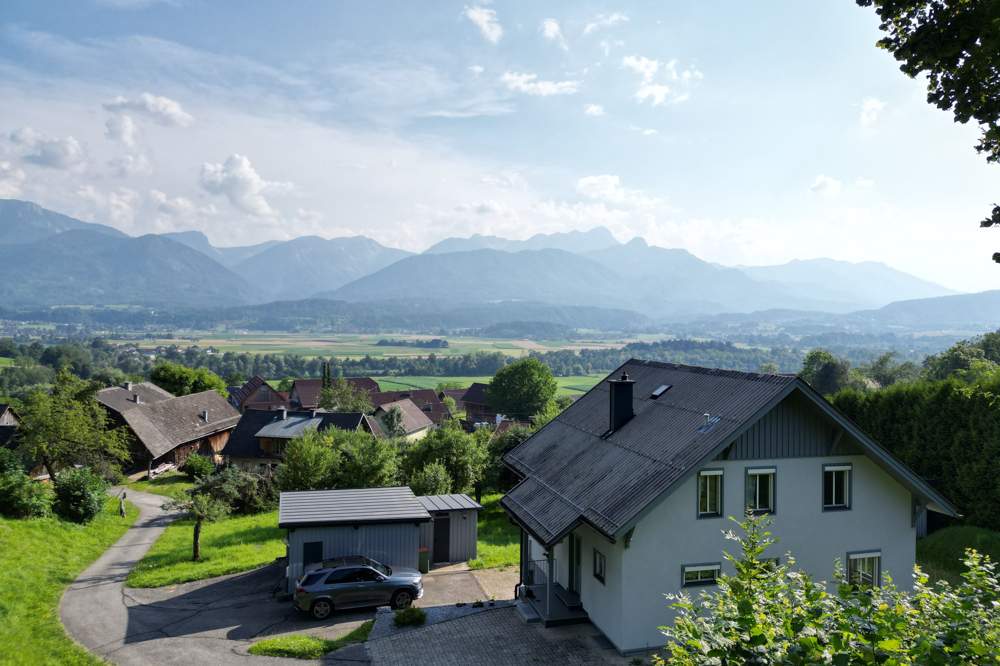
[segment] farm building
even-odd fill
[[[228,387],[230,403],[241,412],[248,410],[265,410],[288,408],[288,395],[271,388],[261,376],[254,376],[240,387]]]
[[[432,522],[422,524],[420,528],[420,546],[430,548],[430,562],[460,562],[477,558],[478,513],[483,507],[465,494],[447,494],[416,497],[432,517]]]
[[[323,379],[298,379],[293,382],[288,398],[290,407],[302,410],[315,409],[319,407],[323,385]],[[372,394],[379,391],[379,386],[376,381],[368,377],[346,377],[345,381],[356,390],[363,391]]]
[[[432,521],[431,515],[408,487],[281,492],[279,504],[279,527],[287,530],[287,583],[289,592],[294,590],[295,581],[302,575],[307,565],[342,556],[363,555],[392,567],[418,568],[421,525]]]

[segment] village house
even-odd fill
[[[374,419],[379,425],[384,436],[389,437],[394,436],[387,424],[387,414],[395,409],[399,410],[400,418],[401,436],[410,441],[415,441],[423,438],[436,426],[425,412],[420,409],[411,399],[402,399],[396,401],[383,403],[375,410]]]
[[[323,379],[295,379],[289,392],[289,407],[296,409],[315,409],[319,407],[323,385]],[[369,377],[349,377],[344,380],[356,390],[364,391],[370,394],[377,393],[380,388],[377,382]]]
[[[957,517],[956,509],[930,485],[883,449],[800,378],[630,360],[503,458],[521,480],[502,500],[503,509],[522,528],[520,574],[523,616],[549,625],[589,619],[623,654],[664,644],[658,626],[671,624],[673,615],[663,595],[713,585],[720,574],[734,572],[721,553],[728,545],[721,533],[734,527],[727,517],[742,517],[746,510],[770,516],[777,545],[767,557],[795,556],[797,566],[820,580],[831,581],[837,559],[854,584],[878,584],[886,571],[901,588],[910,586],[917,536],[924,530],[928,510]]]
[[[382,431],[378,423],[370,416],[358,412],[344,413],[311,410],[297,411],[279,410],[248,410],[242,414],[221,453],[225,461],[248,471],[266,471],[275,467],[281,462],[285,448],[290,440],[312,429],[323,431],[329,428],[338,428],[342,430],[359,430],[378,437],[382,437]]]
[[[436,425],[440,425],[451,418],[451,414],[435,390],[431,389],[411,389],[399,391],[384,391],[371,394],[372,403],[376,408],[389,403],[407,399],[411,401]]]
[[[487,397],[488,384],[475,382],[468,387],[462,396],[461,401],[464,407],[466,416],[465,420],[473,426],[487,423],[493,426],[497,421],[497,412],[489,404]]]
[[[239,419],[239,413],[216,391],[208,391],[177,397],[150,383],[128,383],[98,391],[96,398],[109,412],[115,422],[128,428],[135,444],[131,463],[134,469],[145,468],[151,470],[162,464],[182,465],[189,455],[196,453],[210,457],[217,463],[222,461],[221,453],[227,442],[230,434]]]
[[[241,412],[251,409],[258,410],[266,410],[286,408],[290,407],[288,394],[274,389],[260,376],[255,375],[241,386],[228,388],[230,404]]]
[[[20,421],[16,414],[9,404],[4,403],[0,403],[0,447],[3,447],[12,445],[17,429],[20,424]]]

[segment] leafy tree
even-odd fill
[[[927,102],[943,110],[952,110],[956,121],[964,124],[972,120],[980,125],[982,132],[976,150],[992,163],[1000,162],[1000,3],[995,0],[856,0],[860,6],[874,6],[881,21],[880,29],[887,34],[878,41],[878,46],[891,52],[901,64],[901,70],[911,77],[926,75],[928,84]],[[1000,205],[994,204],[992,211],[981,223],[982,228],[1000,225]],[[993,253],[994,261],[1000,262],[1000,253]]]
[[[406,433],[403,421],[403,411],[397,406],[393,406],[382,416],[382,423],[386,430],[387,436],[394,438],[404,437]]]
[[[165,509],[183,512],[188,518],[194,521],[193,530],[192,561],[199,561],[201,557],[201,546],[200,541],[203,524],[207,522],[214,522],[223,518],[230,513],[231,508],[228,504],[209,493],[203,492],[198,492],[196,487],[188,499],[174,500],[164,505]]]
[[[545,410],[554,397],[558,387],[550,369],[535,357],[528,357],[514,362],[497,371],[487,389],[487,398],[491,407],[498,412],[515,418],[526,419]]]
[[[278,499],[277,489],[271,477],[243,470],[235,466],[230,465],[221,468],[209,475],[199,476],[195,492],[210,495],[230,507],[233,513],[245,515],[258,513],[274,508]]]
[[[994,663],[1000,650],[1000,584],[994,563],[972,550],[967,551],[962,584],[954,588],[944,581],[928,586],[928,577],[916,567],[913,594],[898,590],[889,579],[877,587],[859,586],[846,580],[838,564],[835,568],[837,594],[828,594],[826,585],[795,569],[795,559],[789,556],[786,564],[766,560],[766,550],[774,544],[767,517],[748,516],[740,525],[742,534],[728,532],[725,537],[739,544],[739,555],[724,554],[736,573],[720,577],[716,592],[703,592],[696,602],[686,594],[668,595],[676,612],[673,626],[659,628],[668,639],[664,657],[654,657],[654,664],[672,666],[766,664],[845,664],[930,665]]]
[[[452,479],[444,465],[438,462],[430,462],[415,473],[408,484],[417,496],[447,494],[452,492]]]
[[[338,478],[338,487],[347,488],[364,488],[393,486],[396,482],[399,466],[399,450],[392,440],[374,438],[366,432],[337,430],[332,432],[334,444],[340,452],[342,457]]]
[[[321,433],[314,430],[309,430],[299,437],[292,439],[286,447],[283,458],[276,471],[276,479],[279,490],[285,491],[325,489],[335,487],[342,462],[342,455],[339,449],[335,448],[329,432]]]
[[[62,472],[56,480],[54,484],[55,501],[53,507],[56,513],[67,520],[80,523],[88,522],[99,514],[105,503],[107,485],[104,480],[88,469],[84,467],[68,469]]]
[[[186,458],[180,470],[193,479],[210,476],[215,470],[215,463],[209,458],[196,453],[193,453]]]
[[[319,407],[327,410],[341,412],[360,412],[367,413],[373,411],[373,405],[367,392],[363,389],[355,387],[342,377],[331,380],[331,384],[321,390]]]
[[[779,366],[775,362],[767,361],[769,362],[762,363],[759,368],[759,372],[763,374],[776,374],[780,372]]]
[[[153,383],[176,396],[181,396],[210,390],[214,390],[224,397],[227,395],[227,386],[223,379],[206,367],[190,368],[180,364],[167,361],[162,361],[153,368],[150,374],[150,379]]]
[[[881,387],[889,386],[899,382],[916,380],[919,376],[920,370],[916,365],[910,362],[896,363],[897,352],[885,352],[868,364],[864,365],[860,368],[861,373],[875,382]]]
[[[404,462],[404,474],[407,479],[412,479],[417,472],[433,462],[438,462],[444,466],[453,482],[453,489],[457,492],[467,492],[478,485],[482,478],[486,463],[486,448],[485,443],[457,427],[450,426],[434,430],[411,446],[406,454]]]
[[[826,350],[814,349],[807,354],[804,360],[800,376],[804,380],[820,393],[824,395],[833,394],[848,385],[850,365],[846,360],[838,358]]]
[[[27,475],[23,462],[15,451],[5,448],[0,448],[0,515],[15,518],[40,517],[47,514],[51,504],[51,494],[45,485],[35,482]]]
[[[126,429],[113,427],[106,411],[95,399],[95,386],[76,377],[65,368],[57,374],[51,392],[36,390],[28,395],[20,411],[19,445],[29,459],[39,461],[44,465],[52,480],[57,480],[57,471],[78,464],[98,468],[119,464],[129,459],[128,438]]]
[[[483,485],[487,488],[503,492],[511,488],[516,482],[516,476],[506,466],[502,460],[503,455],[530,437],[532,432],[528,427],[514,426],[501,433],[491,436],[487,446],[487,464],[484,474]]]

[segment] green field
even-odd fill
[[[246,571],[265,565],[285,554],[285,530],[278,528],[277,510],[250,516],[235,516],[204,525],[201,538],[201,561],[191,561],[193,524],[189,519],[171,523],[142,560],[132,570],[126,583],[132,587],[157,587]]]
[[[0,518],[0,551],[4,557],[4,565],[0,574],[0,660],[5,664],[105,664],[68,638],[59,619],[58,604],[64,589],[84,569],[119,538],[136,519],[138,512],[130,503],[124,520],[118,516],[118,501],[110,497],[104,511],[89,524],[79,525],[54,518],[22,520]]]
[[[156,477],[152,480],[144,480],[131,483],[129,487],[139,491],[157,494],[176,499],[186,499],[188,496],[187,491],[195,485],[187,475],[179,472],[167,472]]]
[[[7,357],[0,357],[0,368],[9,367],[14,364],[14,359]]]
[[[489,383],[493,377],[487,376],[480,377],[454,376],[394,376],[392,377],[375,377],[383,391],[400,391],[417,388],[434,388],[443,383],[454,383],[464,387],[476,382]],[[558,388],[557,395],[578,396],[590,389],[603,378],[605,374],[593,374],[576,376],[556,377]]]
[[[338,334],[326,336],[278,333],[269,334],[265,333],[244,336],[226,333],[222,334],[193,334],[189,336],[164,339],[136,339],[129,341],[144,349],[174,345],[182,347],[193,345],[215,348],[222,352],[240,352],[260,354],[299,354],[307,357],[326,356],[361,358],[365,356],[378,357],[401,357],[426,356],[432,353],[438,356],[454,356],[480,351],[499,352],[512,356],[523,356],[532,351],[548,351],[587,348],[617,348],[627,343],[623,340],[563,340],[541,341],[521,339],[502,339],[444,336],[450,346],[442,349],[405,346],[380,346],[376,344],[380,339],[407,340],[428,340],[437,336],[392,334]]]

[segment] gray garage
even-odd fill
[[[296,581],[302,574],[306,566],[339,556],[363,555],[391,566],[417,568],[422,525],[431,525],[432,516],[408,487],[281,492],[279,506],[279,527],[287,529],[287,569],[288,591],[292,593]]]
[[[475,558],[477,554],[478,513],[483,507],[465,494],[448,494],[416,497],[432,517],[432,522],[422,524],[420,528],[420,546],[430,549],[430,562],[460,562]]]

